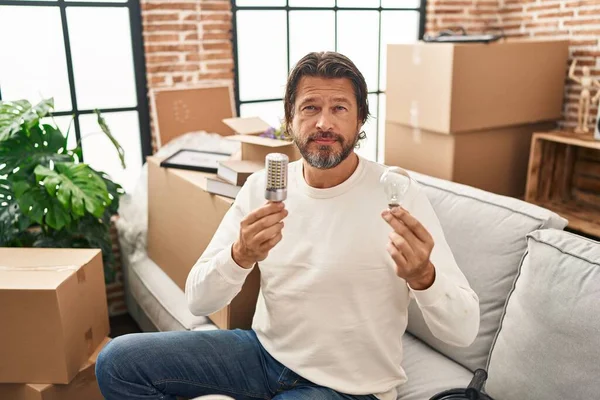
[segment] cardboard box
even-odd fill
[[[0,383],[56,383],[67,384],[74,378],[80,368],[109,333],[107,302],[101,251],[96,249],[0,248],[0,319],[2,326],[0,330]]]
[[[160,168],[160,160],[154,157],[148,157],[148,255],[183,291],[190,270],[207,247],[223,217],[233,203],[233,199],[211,194],[206,191],[206,178],[217,176],[214,174],[176,169]],[[250,329],[253,317],[260,284],[259,271],[255,269],[247,279],[240,294],[225,308],[210,316],[211,320],[221,329]]]
[[[516,40],[484,44],[426,43],[388,45],[387,58],[386,121],[442,133],[456,133],[561,119],[568,53],[568,41]]]
[[[499,194],[516,197],[522,197],[525,190],[529,152],[532,134],[536,131],[548,131],[555,127],[555,123],[543,123],[501,128],[449,135],[388,122],[386,126],[385,141],[385,164],[398,166],[424,174],[469,185]]]
[[[281,153],[286,154],[289,158],[290,162],[295,161],[301,158],[301,155],[295,143],[290,141],[274,139],[251,135],[236,135],[226,137],[226,139],[241,142],[241,160],[260,162],[264,164],[266,156],[270,153]]]
[[[296,145],[291,141],[282,140],[258,136],[256,136],[263,133],[271,126],[259,117],[248,117],[246,118],[234,118],[224,119],[223,122],[235,131],[239,135],[228,136],[227,139],[241,142],[241,156],[242,160],[259,162],[264,164],[266,155],[275,152],[286,154],[293,161],[300,159],[301,155]]]
[[[156,123],[158,148],[183,134],[195,131],[205,131],[209,133],[217,133],[224,136],[234,134],[234,131],[221,121],[225,118],[232,118],[235,114],[235,104],[231,85],[221,85],[219,86],[206,86],[191,88],[169,88],[153,89],[150,94],[154,119]]]
[[[111,338],[105,338],[81,368],[76,376],[70,383],[65,385],[53,384],[0,384],[0,399],[7,400],[102,400],[104,399],[99,389],[95,374],[95,366],[98,355],[103,348],[110,342]]]
[[[223,123],[224,123],[232,129],[238,134],[243,135],[259,135],[263,133],[271,127],[267,122],[258,117],[238,117],[236,118],[231,118],[223,119]]]

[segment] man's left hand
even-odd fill
[[[391,210],[385,210],[382,214],[383,219],[391,226],[393,230],[389,236],[390,242],[388,243],[387,250],[396,264],[396,272],[399,277],[404,279],[413,290],[423,290],[429,288],[433,283],[435,279],[435,268],[430,261],[430,257],[434,244],[433,238],[420,222],[407,211],[401,207],[396,207]]]

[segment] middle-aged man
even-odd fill
[[[197,315],[208,315],[227,305],[236,296],[253,267],[261,270],[261,289],[251,330],[174,332],[129,335],[117,338],[98,356],[97,375],[103,395],[109,400],[175,400],[177,396],[192,397],[208,394],[224,394],[239,399],[274,399],[281,400],[396,399],[396,387],[408,380],[402,368],[402,337],[407,325],[407,307],[414,297],[432,334],[443,341],[458,346],[469,346],[479,330],[479,301],[455,262],[433,208],[417,184],[412,185],[404,203],[390,211],[379,179],[385,167],[358,156],[354,151],[369,114],[365,79],[353,63],[342,54],[330,52],[312,53],[300,60],[288,77],[284,104],[287,129],[301,152],[303,159],[289,164],[288,197],[284,203],[264,202],[265,171],[250,176],[187,280],[186,294],[190,310]]]

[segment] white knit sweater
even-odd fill
[[[407,325],[407,308],[412,297],[416,300],[432,333],[439,339],[451,344],[466,346],[474,340],[479,328],[479,300],[457,265],[446,241],[442,229],[429,201],[418,185],[411,185],[404,207],[424,225],[434,238],[435,245],[430,259],[436,269],[436,280],[430,288],[420,291],[411,290],[404,280],[396,276],[393,261],[386,250],[390,228],[380,215],[387,205],[386,198],[378,180],[385,167],[360,157],[358,167],[346,181],[332,188],[318,189],[309,186],[304,179],[302,161],[290,163],[286,207],[289,213],[284,222],[283,239],[258,266],[261,272],[261,289],[252,326],[262,345],[274,358],[296,373],[313,382],[347,394],[375,394],[382,399],[395,399],[396,387],[408,380],[402,368],[402,337]],[[231,246],[238,237],[240,222],[245,215],[264,204],[264,170],[250,177],[226,215],[209,245],[190,273],[186,286],[186,294],[190,310],[197,315],[207,315],[227,305],[241,289],[243,282],[251,270],[241,268],[232,259]]]

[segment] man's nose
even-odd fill
[[[327,131],[332,130],[334,126],[332,117],[331,113],[327,110],[323,110],[320,114],[316,125],[317,128],[322,131]]]

